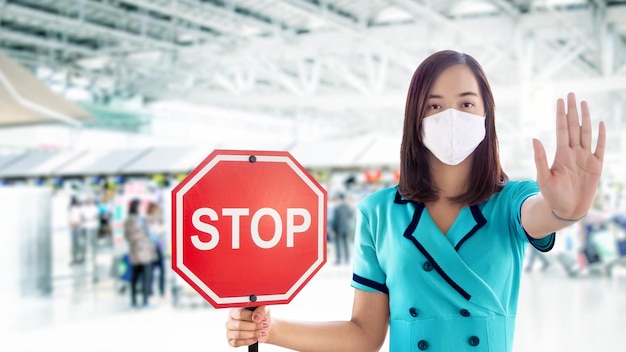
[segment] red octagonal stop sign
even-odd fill
[[[172,191],[172,269],[216,308],[288,303],[326,262],[326,192],[288,152],[263,151],[215,150]]]

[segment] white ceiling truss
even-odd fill
[[[371,132],[397,134],[400,129],[407,87],[414,70],[421,60],[434,51],[449,48],[470,53],[481,62],[491,80],[503,118],[502,133],[517,139],[525,108],[517,109],[521,103],[536,101],[543,91],[558,94],[572,90],[594,99],[596,110],[615,130],[624,132],[626,104],[626,1],[538,0],[191,0],[0,0],[0,49],[35,72],[48,82],[84,88],[103,96],[138,95],[149,101],[173,99],[267,113],[291,123],[310,121],[328,126],[328,136],[367,134]],[[610,147],[625,150],[621,132],[610,141]]]

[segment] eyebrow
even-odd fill
[[[475,93],[470,91],[471,92],[464,92],[458,95],[460,97],[470,96],[474,96],[478,97],[479,96]],[[440,95],[436,95],[432,94],[427,98],[432,99],[440,99],[444,98]]]

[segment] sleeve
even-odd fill
[[[538,250],[542,252],[547,252],[551,250],[555,243],[555,234],[554,232],[541,239],[535,239],[529,236],[521,224],[521,209],[524,202],[527,198],[540,192],[537,183],[534,181],[523,181],[518,183],[517,183],[515,188],[511,195],[512,213],[513,221],[517,235],[519,234],[520,239],[528,242]]]
[[[356,222],[354,248],[354,264],[352,284],[354,288],[370,292],[379,292],[388,293],[389,291],[386,285],[386,276],[378,260],[378,254],[375,243],[374,234],[369,219],[363,211],[360,203],[356,215]]]
[[[153,243],[157,243],[158,241],[158,235],[154,227],[154,219],[149,219],[141,217],[139,219],[141,227],[144,232]]]
[[[123,225],[123,230],[124,238],[129,241],[130,241],[132,232],[131,227],[130,219],[127,218],[124,222]]]

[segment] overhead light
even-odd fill
[[[194,34],[190,33],[182,33],[178,35],[176,40],[178,43],[187,44],[191,44],[195,42],[197,38]]]
[[[37,78],[38,78],[43,81],[47,80],[53,73],[53,72],[49,67],[43,66],[38,66],[35,73]]]
[[[588,2],[585,0],[544,0],[540,2],[544,4],[548,7],[571,6],[574,5],[580,5],[585,4]]]
[[[391,6],[387,7],[378,13],[375,18],[375,22],[380,23],[388,23],[401,22],[411,20],[415,17],[408,12],[403,10],[396,7]]]
[[[493,13],[497,13],[498,10],[493,3],[487,1],[475,0],[468,0],[464,1],[458,2],[452,7],[451,14],[456,16],[477,15]]]
[[[87,101],[91,100],[91,95],[86,89],[78,87],[69,87],[63,92],[64,96],[70,100],[75,101]]]
[[[105,67],[110,63],[111,59],[110,57],[106,56],[102,56],[98,57],[93,57],[81,59],[76,62],[78,66],[88,69],[100,69]]]

